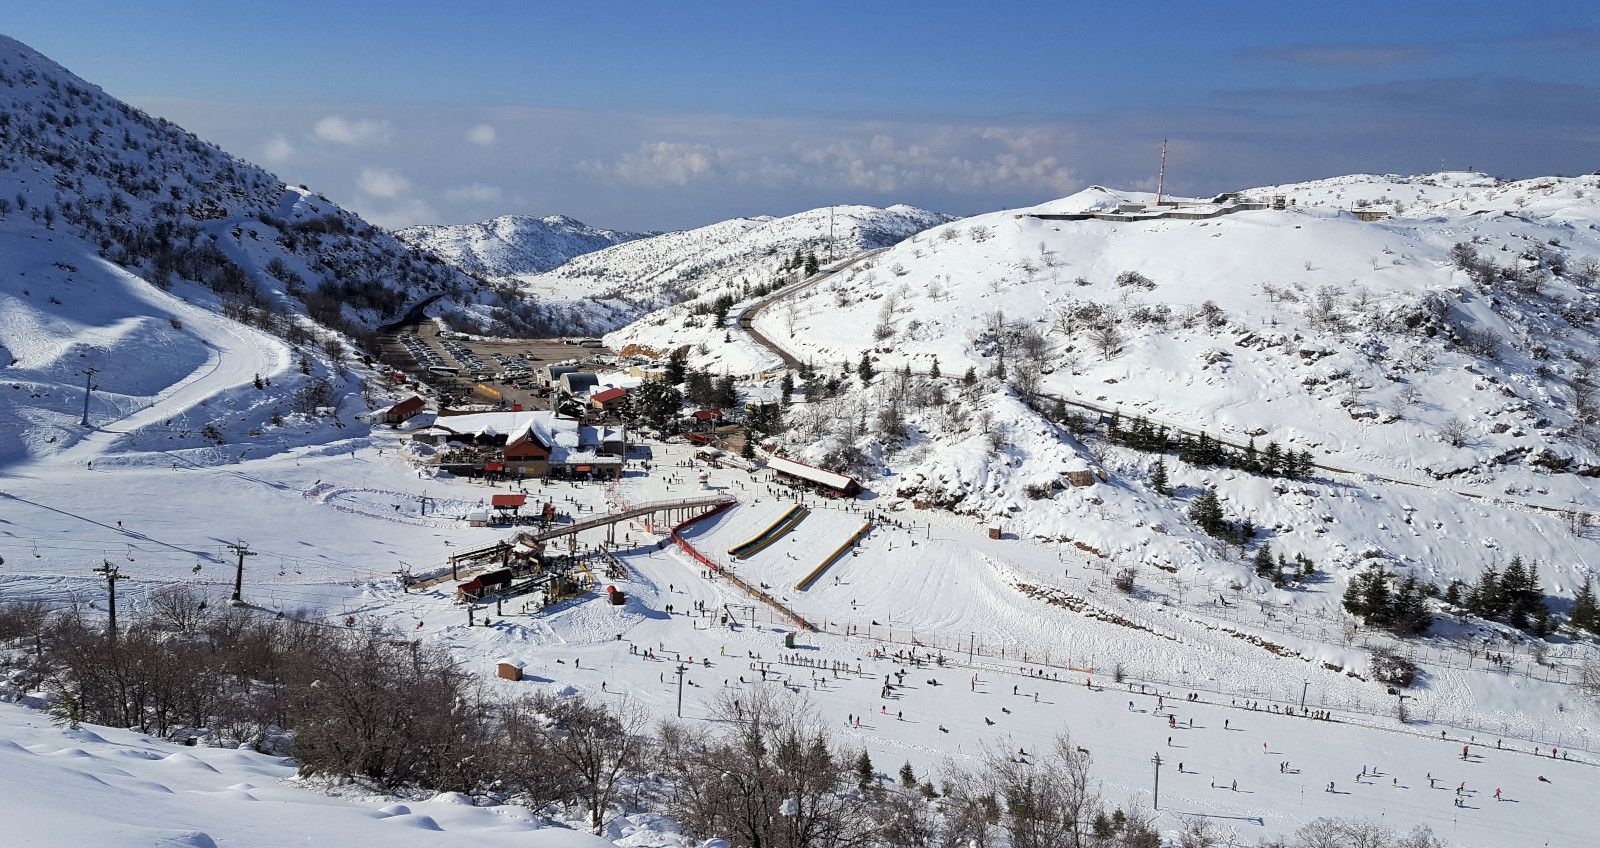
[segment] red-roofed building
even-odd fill
[[[491,499],[491,506],[504,516],[508,512],[514,518],[526,502],[526,494],[494,494]]]
[[[621,388],[613,388],[590,395],[589,403],[595,408],[609,411],[613,410],[626,400],[627,396],[626,390]]]
[[[421,397],[413,396],[394,405],[384,412],[384,424],[400,424],[422,412],[425,406],[425,402]]]

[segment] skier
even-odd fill
[[[1495,800],[1500,802],[1501,798],[1501,791],[1498,787],[1494,793]]]

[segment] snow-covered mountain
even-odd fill
[[[843,206],[815,209],[783,217],[738,218],[698,228],[631,240],[583,255],[545,273],[514,275],[524,292],[544,303],[565,308],[575,330],[598,333],[615,329],[665,307],[715,299],[718,295],[766,285],[791,272],[779,269],[797,252],[812,253],[826,263],[831,243],[833,253],[840,257],[894,244],[926,228],[953,220],[951,216],[899,205],[882,209],[868,206]]]
[[[563,215],[542,217],[507,215],[475,224],[461,225],[418,225],[396,231],[395,235],[402,241],[438,255],[463,271],[485,278],[517,277],[548,272],[576,257],[621,243],[648,237],[655,234],[608,230],[594,227]]]
[[[322,324],[357,331],[397,318],[408,306],[432,294],[456,293],[486,320],[490,312],[473,293],[485,287],[423,251],[411,248],[305,187],[289,187],[272,174],[232,156],[163,119],[155,118],[111,97],[18,41],[0,36],[0,217],[39,222],[57,240],[81,240],[102,256],[164,287],[179,279],[201,283],[266,325],[271,314],[307,313]]]
[[[535,309],[513,295],[496,295],[497,308],[481,302],[485,287],[430,254],[411,248],[304,187],[293,187],[173,125],[120,102],[19,42],[0,36],[0,358],[7,401],[0,404],[0,461],[67,451],[86,435],[81,426],[85,366],[97,369],[88,413],[91,422],[133,415],[119,431],[88,436],[144,451],[193,449],[211,461],[236,460],[250,451],[318,441],[340,430],[333,422],[366,409],[359,377],[347,367],[347,343],[430,297],[450,294],[460,309],[512,332],[539,318]]]
[[[1185,516],[1195,494],[1215,487],[1229,516],[1265,529],[1273,548],[1356,570],[1376,562],[1415,571],[1439,585],[1516,554],[1542,562],[1546,587],[1559,594],[1573,591],[1600,563],[1600,551],[1571,514],[1600,511],[1589,477],[1600,467],[1600,408],[1594,393],[1600,272],[1600,176],[1503,181],[1478,174],[1447,173],[1415,177],[1361,175],[1248,190],[1215,203],[1187,199],[1157,215],[1144,210],[1154,196],[1096,188],[1034,208],[998,212],[931,229],[761,311],[754,326],[797,358],[838,373],[869,357],[877,385],[794,408],[786,440],[803,456],[890,474],[874,483],[906,498],[1008,522],[1022,533],[1080,542],[1109,555],[1178,570],[1181,579],[1252,582],[1248,567],[1223,565],[1228,555]],[[1117,446],[1061,423],[1056,398],[1120,415],[1123,427],[1140,415],[1175,432],[1293,451],[1350,474],[1317,471],[1327,486],[1165,458],[1178,497],[1159,496],[1149,482],[1156,454]],[[656,315],[618,334],[693,345],[692,361],[714,368],[729,326],[654,325]],[[936,365],[946,380],[973,371],[972,388],[935,390],[920,378]],[[1073,486],[1066,473],[1094,469],[1110,484]],[[1341,582],[1299,599],[1336,606]],[[1285,601],[1293,595],[1256,579],[1257,588]]]

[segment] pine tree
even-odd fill
[[[786,370],[780,382],[780,395],[782,404],[786,406],[792,404],[792,397],[795,388],[794,375],[790,372]]]
[[[1052,417],[1055,422],[1062,423],[1067,421],[1069,415],[1063,398],[1056,397],[1052,411]]]
[[[1273,557],[1270,546],[1266,541],[1259,546],[1254,559],[1254,569],[1257,576],[1265,578],[1270,577],[1278,573],[1277,564]]]
[[[1468,608],[1473,614],[1486,618],[1498,618],[1504,613],[1500,583],[1500,577],[1496,568],[1491,565],[1483,573],[1469,594],[1466,603]]]
[[[915,774],[911,765],[908,760],[902,766],[899,772],[899,775],[902,785],[907,788],[914,788],[917,784]]]
[[[1282,473],[1283,459],[1283,452],[1276,441],[1269,441],[1262,457],[1262,472],[1269,475],[1278,475]]]
[[[873,371],[869,355],[864,352],[857,368],[858,377],[863,387],[871,386]]]
[[[1433,622],[1433,616],[1429,609],[1424,585],[1413,574],[1409,574],[1399,582],[1390,605],[1390,622],[1395,631],[1403,635],[1423,635],[1430,629]]]
[[[854,767],[858,788],[863,791],[869,790],[873,784],[875,777],[874,768],[867,751],[863,749],[856,761]]]
[[[1210,536],[1221,536],[1228,528],[1220,502],[1216,494],[1209,489],[1201,492],[1192,503],[1188,514],[1190,519]]]
[[[1391,621],[1391,601],[1387,575],[1381,568],[1371,574],[1364,587],[1363,602],[1366,612],[1367,624],[1386,625]]]
[[[311,374],[311,364],[309,358],[303,353],[299,362],[299,369],[302,374]]]
[[[1528,573],[1520,555],[1513,555],[1500,581],[1503,610],[1509,624],[1520,629],[1527,627],[1529,620],[1529,611],[1525,599],[1528,583]]]
[[[936,356],[931,365],[929,372],[929,376],[934,379],[939,379],[941,376],[939,364]]]
[[[671,352],[664,370],[664,379],[667,384],[675,386],[683,383],[687,372],[686,363],[688,351],[684,348],[680,348]]]
[[[1590,581],[1586,579],[1582,586],[1575,595],[1572,611],[1568,619],[1569,626],[1575,635],[1581,632],[1600,636],[1600,605],[1597,605],[1596,596]]]
[[[745,429],[744,438],[740,453],[741,458],[748,460],[754,459],[755,455],[753,445],[755,440],[751,430]]]
[[[1242,469],[1251,473],[1257,473],[1261,471],[1262,465],[1256,446],[1254,437],[1251,437],[1241,463]]]
[[[1170,485],[1164,459],[1158,459],[1152,470],[1150,480],[1152,488],[1159,494],[1170,497],[1174,494]]]
[[[262,378],[258,372],[254,377],[253,384],[256,389],[264,391],[265,385]]]
[[[978,379],[975,367],[969,366],[962,379],[962,384],[969,389],[977,385]]]

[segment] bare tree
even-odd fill
[[[163,624],[181,633],[193,633],[207,617],[208,603],[204,596],[189,586],[174,584],[156,589],[149,594],[149,601],[154,617]]]
[[[1466,443],[1469,432],[1467,425],[1458,417],[1452,416],[1441,425],[1440,436],[1443,441],[1453,447],[1461,447]]]
[[[1089,334],[1090,341],[1099,352],[1104,360],[1109,360],[1120,354],[1124,339],[1123,335],[1118,327],[1113,324],[1107,323],[1094,327]]]

